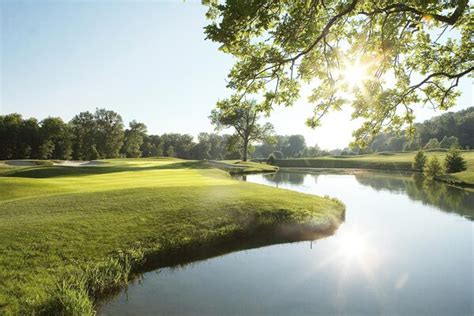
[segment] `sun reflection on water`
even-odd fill
[[[361,233],[354,232],[348,231],[350,232],[345,232],[341,234],[339,241],[339,250],[342,257],[349,260],[350,259],[358,258],[361,259],[369,255],[370,246],[366,238]]]

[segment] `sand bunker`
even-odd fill
[[[32,161],[13,160],[12,160],[10,161],[5,161],[4,164],[12,166],[36,166],[37,164],[36,162]]]
[[[62,161],[58,163],[56,163],[53,165],[64,166],[80,167],[85,166],[97,166],[105,164],[105,162],[97,161]]]

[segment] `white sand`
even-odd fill
[[[64,166],[80,167],[83,166],[98,166],[103,164],[106,162],[96,161],[62,161],[58,163],[56,163],[53,165]]]

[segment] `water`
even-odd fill
[[[375,173],[335,174],[316,174],[293,172],[282,172],[272,175],[250,175],[245,177],[247,181],[314,194],[335,196],[346,204],[346,220],[334,235],[320,240],[277,245],[236,252],[176,268],[166,268],[143,274],[140,279],[99,308],[99,314],[106,315],[329,315],[336,314],[359,315],[381,314],[394,315],[474,315],[473,283],[474,193],[406,175]]]

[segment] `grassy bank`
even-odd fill
[[[383,153],[366,155],[350,156],[329,156],[313,158],[284,159],[275,161],[275,165],[281,167],[316,168],[340,168],[363,169],[400,170],[401,171],[412,171],[412,163],[414,158],[415,152],[404,152],[402,153]],[[456,185],[474,187],[474,151],[465,151],[461,153],[467,162],[467,170],[465,171],[441,177],[438,180],[449,182]],[[427,157],[436,156],[443,162],[446,152],[426,152]]]
[[[208,163],[212,166],[226,171],[232,174],[246,174],[257,173],[274,172],[278,171],[279,167],[262,163],[246,161],[246,162],[238,160],[222,160],[220,161],[209,161]]]
[[[62,311],[68,314],[93,314],[92,298],[105,290],[126,283],[130,272],[155,258],[167,259],[171,256],[208,245],[216,245],[251,236],[263,228],[280,227],[287,233],[296,227],[327,232],[337,227],[343,215],[343,207],[340,203],[326,199],[234,180],[224,171],[212,168],[207,163],[169,159],[110,160],[100,166],[88,167],[48,166],[0,166],[0,279],[0,314],[52,314]]]

